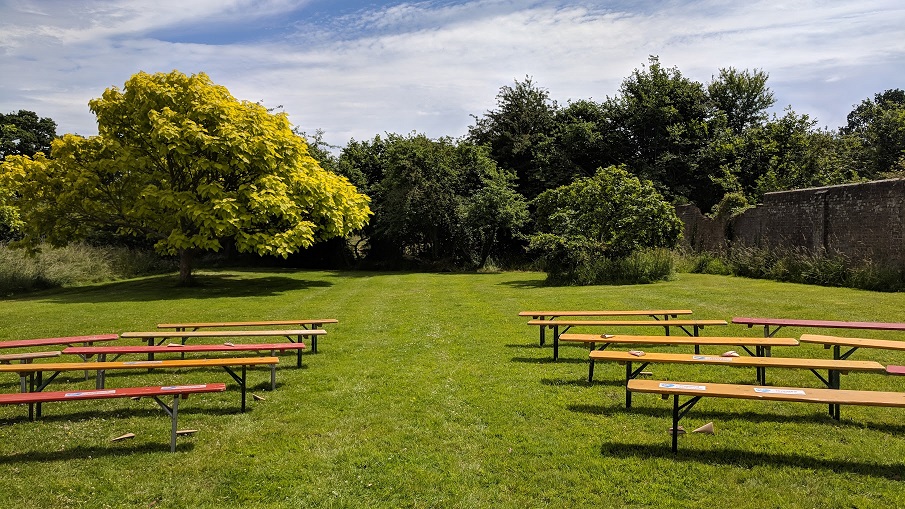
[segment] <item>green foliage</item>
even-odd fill
[[[490,255],[500,235],[514,233],[527,219],[525,199],[515,192],[512,175],[499,169],[487,153],[487,149],[467,142],[455,142],[448,138],[433,140],[417,133],[406,137],[390,134],[385,141],[379,137],[368,143],[351,142],[338,159],[340,171],[364,183],[372,198],[375,215],[371,225],[365,232],[368,237],[370,261],[397,264],[406,258],[429,264],[441,264],[458,268],[482,266]]]
[[[52,140],[56,137],[56,123],[50,118],[39,118],[35,112],[20,109],[17,113],[0,114],[0,161],[11,155],[19,155],[32,156],[39,152],[49,154]]]
[[[768,74],[760,70],[749,71],[745,70],[740,71],[732,67],[720,69],[718,76],[707,85],[707,94],[712,107],[720,114],[725,116],[727,126],[734,134],[739,135],[746,129],[760,125],[768,119],[766,111],[776,102],[773,93],[766,84],[768,78]]]
[[[469,128],[469,139],[475,143],[490,147],[490,155],[501,168],[515,174],[518,180],[518,192],[530,200],[545,190],[562,184],[558,176],[552,175],[544,161],[544,151],[548,150],[551,135],[555,125],[554,119],[558,106],[551,98],[548,91],[538,86],[529,76],[523,81],[516,81],[514,86],[502,86],[497,96],[497,109],[486,112],[482,117],[475,117],[475,125]]]
[[[364,225],[370,213],[367,197],[359,193],[346,179],[323,170],[309,154],[304,140],[292,131],[285,114],[270,114],[262,105],[234,99],[224,87],[213,84],[204,73],[190,76],[174,71],[168,74],[138,73],[130,78],[122,91],[114,87],[89,103],[98,120],[99,136],[85,138],[69,134],[53,143],[53,160],[36,159],[25,162],[17,161],[4,172],[17,174],[18,204],[25,222],[25,244],[34,245],[45,239],[57,246],[84,237],[97,228],[116,228],[119,233],[151,239],[160,253],[181,256],[181,280],[190,278],[193,252],[220,250],[224,239],[231,239],[240,252],[285,256],[318,241],[348,234]]]
[[[893,89],[875,95],[873,100],[865,99],[848,115],[847,124],[841,129],[841,133],[852,141],[856,148],[852,153],[854,162],[860,174],[868,178],[879,178],[900,171],[905,159],[905,90]]]
[[[605,275],[594,276],[597,267],[602,267],[600,259],[622,260],[636,252],[648,248],[673,247],[681,234],[681,221],[676,217],[673,207],[663,200],[650,182],[641,182],[619,166],[599,170],[594,177],[580,179],[569,185],[542,193],[535,201],[538,232],[530,237],[530,249],[542,259],[550,281],[560,284],[580,281],[584,284],[604,280]]]

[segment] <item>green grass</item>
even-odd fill
[[[689,429],[714,420],[717,435],[683,435],[676,458],[669,450],[670,403],[652,395],[635,395],[631,412],[623,409],[622,367],[600,364],[590,385],[586,380],[585,348],[563,347],[560,362],[551,362],[551,346],[538,346],[538,331],[516,315],[518,311],[541,308],[573,309],[691,308],[697,318],[768,316],[854,320],[904,321],[905,294],[885,294],[710,275],[678,274],[673,281],[637,286],[545,287],[543,273],[443,274],[218,271],[202,273],[203,287],[176,288],[170,275],[43,292],[1,302],[0,340],[153,329],[157,322],[296,318],[339,318],[300,371],[287,356],[277,372],[278,390],[268,392],[269,371],[253,370],[248,379],[265,401],[249,401],[250,411],[238,414],[238,394],[232,382],[227,393],[192,396],[180,406],[180,427],[200,429],[196,436],[179,438],[175,455],[168,452],[169,419],[150,401],[117,400],[45,405],[44,419],[29,423],[23,407],[0,407],[0,507],[517,507],[900,507],[905,505],[905,410],[843,406],[841,423],[830,419],[822,405],[704,399],[682,421]],[[108,386],[229,381],[222,371],[194,370],[183,372],[108,374]],[[658,364],[655,377],[753,384],[754,370]],[[842,377],[843,388],[903,390],[904,378],[854,374]],[[809,372],[770,370],[767,379],[777,385],[819,386]],[[905,365],[905,355],[860,349],[852,358]],[[733,326],[703,330],[708,335],[761,335],[761,330]],[[774,355],[830,356],[820,346],[804,345],[795,350],[774,350]],[[60,375],[56,388],[91,388],[79,375]],[[17,391],[17,378],[7,375],[0,383],[6,392]],[[902,335],[864,331],[861,336],[902,340]],[[136,439],[113,443],[109,440],[130,431]],[[798,336],[804,330],[784,329],[781,335]],[[662,329],[631,331],[660,335]]]

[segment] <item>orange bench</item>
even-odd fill
[[[178,402],[180,397],[187,398],[189,394],[220,392],[225,391],[225,384],[221,383],[208,384],[138,387],[81,391],[36,392],[9,394],[0,394],[0,404],[10,405],[19,404],[28,404],[30,409],[30,419],[32,415],[31,411],[32,405],[51,402],[92,400],[118,398],[134,398],[149,397],[154,399],[158,404],[171,418],[171,429],[170,446],[171,452],[175,452],[177,431],[178,409]],[[160,398],[164,396],[173,396],[172,405],[168,405]]]
[[[613,317],[636,316],[647,316],[657,320],[661,315],[665,321],[680,315],[691,315],[693,310],[680,309],[678,310],[584,310],[562,311],[525,311],[519,312],[518,316],[523,317],[529,317],[533,320],[537,320],[554,319],[560,317]],[[540,326],[540,344],[542,347],[545,343],[545,327]]]
[[[857,390],[787,387],[768,387],[744,385],[706,383],[698,382],[675,382],[655,380],[644,380],[632,379],[627,386],[627,391],[659,394],[665,399],[673,395],[672,430],[677,430],[681,419],[703,397],[731,398],[753,400],[819,403],[837,407],[841,405],[878,406],[905,408],[905,393]],[[678,437],[679,433],[674,431],[672,435],[672,451],[677,454]],[[689,400],[680,404],[679,396],[690,396]]]
[[[185,331],[190,329],[196,331],[202,328],[236,328],[259,327],[292,326],[299,326],[304,329],[313,330],[321,329],[323,325],[338,323],[338,319],[309,319],[287,320],[246,321],[224,322],[199,322],[177,323],[166,323],[158,324],[156,328],[163,329],[174,329],[177,331]],[[311,341],[312,353],[317,353],[317,335],[311,335]]]
[[[76,336],[71,337],[45,338],[4,341],[0,341],[0,349],[9,348],[23,348],[41,346],[58,346],[79,344],[90,345],[96,342],[109,341],[119,339],[118,334],[102,334],[98,335]]]

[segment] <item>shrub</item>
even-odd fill
[[[538,256],[548,274],[548,282],[556,284],[592,284],[617,279],[625,283],[632,282],[627,279],[632,273],[644,280],[657,271],[629,269],[635,261],[625,260],[638,252],[655,248],[672,248],[681,234],[682,225],[674,210],[654,188],[650,181],[641,181],[622,168],[612,166],[605,169],[599,169],[595,177],[578,180],[569,185],[546,191],[535,200],[537,233],[530,238],[529,249]],[[672,270],[672,259],[670,255],[669,274]]]

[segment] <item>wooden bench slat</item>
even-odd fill
[[[856,329],[898,331],[905,331],[905,323],[885,322],[847,321],[802,319],[769,318],[733,317],[731,323],[746,325],[750,327],[754,326],[799,327],[830,328]]]
[[[157,328],[165,329],[166,328],[204,328],[237,327],[269,326],[286,325],[309,325],[332,324],[338,323],[338,319],[310,319],[288,320],[250,321],[222,322],[199,322],[177,323],[162,323],[157,325]]]
[[[48,358],[60,356],[63,352],[59,351],[44,351],[42,352],[29,352],[10,354],[6,354],[0,355],[0,363],[15,361],[28,361],[40,358]]]
[[[297,336],[313,336],[326,335],[327,331],[320,329],[281,329],[279,330],[234,330],[212,331],[137,331],[123,332],[120,337],[126,339],[156,339],[179,338],[200,338],[223,337],[274,337]]]
[[[0,372],[33,372],[37,370],[46,371],[79,371],[88,370],[92,371],[101,370],[140,368],[150,369],[173,368],[202,367],[244,366],[277,364],[280,360],[276,357],[237,358],[191,359],[157,360],[102,362],[91,361],[87,362],[74,362],[27,364],[0,365]]]
[[[816,388],[783,387],[725,384],[702,382],[680,382],[633,379],[627,385],[628,390],[636,392],[745,399],[801,402],[869,406],[905,407],[905,393],[894,392]]]
[[[673,327],[688,326],[728,325],[728,322],[724,320],[691,320],[687,319],[667,320],[564,320],[557,319],[553,320],[530,320],[527,325],[538,326],[621,326]]]
[[[119,339],[119,335],[115,334],[101,334],[97,335],[77,336],[70,337],[48,338],[28,339],[20,340],[0,341],[0,349],[7,348],[19,348],[41,346],[66,345],[81,343],[89,343],[115,340]]]
[[[306,348],[305,343],[230,344],[232,345],[214,344],[183,345],[177,343],[166,345],[148,346],[144,345],[81,347],[67,347],[62,352],[66,354],[85,355],[114,354],[175,353],[221,352],[238,351],[286,351]]]
[[[861,338],[841,337],[823,335],[803,334],[800,338],[800,342],[837,346],[841,346],[861,348],[869,348],[893,350],[905,350],[905,341],[885,340]]]
[[[542,317],[549,316],[553,317],[572,316],[665,316],[669,316],[688,315],[693,314],[692,310],[681,309],[675,310],[596,310],[550,311],[525,311],[519,312],[518,316],[525,317]]]
[[[177,385],[165,386],[131,387],[125,388],[42,392],[8,393],[0,394],[0,404],[16,404],[39,403],[95,399],[106,399],[128,397],[145,397],[177,394],[177,395],[198,393],[221,392],[226,391],[226,385],[222,383],[208,384]]]
[[[757,346],[799,346],[799,341],[794,338],[782,338],[703,336],[652,336],[630,335],[608,335],[566,333],[560,335],[560,341],[569,342],[592,343],[640,344],[660,345],[702,345]]]
[[[824,369],[842,371],[856,371],[879,372],[885,371],[885,367],[876,361],[859,361],[809,358],[771,357],[751,357],[747,356],[731,357],[724,357],[717,355],[682,354],[674,353],[647,352],[642,356],[635,356],[627,352],[601,351],[594,350],[589,355],[594,361],[662,363],[699,364],[709,364],[748,367],[760,367],[810,369]]]

